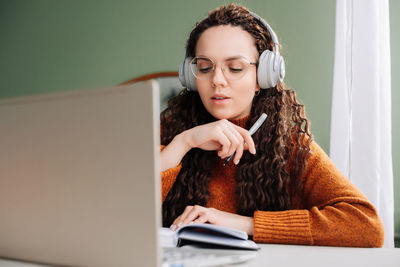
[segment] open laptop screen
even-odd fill
[[[160,225],[159,144],[159,100],[157,83],[153,80],[132,85],[110,88],[74,91],[0,100],[0,257],[54,264],[78,266],[156,266],[159,262],[160,254],[157,244],[157,229]]]

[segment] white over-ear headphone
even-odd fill
[[[253,12],[249,13],[256,19],[268,30],[270,34],[275,47],[274,51],[264,50],[259,57],[257,74],[257,78],[260,88],[265,89],[273,87],[277,85],[277,83],[282,81],[285,75],[285,65],[283,57],[279,54],[279,43],[277,37],[275,33],[267,22],[259,16]],[[179,69],[179,79],[182,85],[183,86],[192,91],[197,91],[195,80],[195,76],[193,74],[190,69],[190,63],[192,58],[188,56],[188,52],[186,51],[185,57],[184,61],[180,64]]]

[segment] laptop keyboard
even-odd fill
[[[193,247],[194,246],[186,246],[179,248],[163,248],[162,267],[192,267],[215,266],[234,264],[247,261],[256,257],[257,252],[254,251],[236,250],[206,249]]]

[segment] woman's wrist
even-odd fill
[[[252,236],[254,233],[254,219],[253,217],[241,216],[241,225],[239,227],[249,235]]]
[[[185,132],[182,133],[177,135],[176,135],[170,143],[161,151],[160,155],[161,167],[161,171],[164,171],[170,168],[176,167],[180,163],[182,159],[191,148],[189,144],[186,139],[187,139],[186,135],[184,134]]]
[[[254,218],[252,217],[247,217],[248,219],[248,224],[247,224],[248,226],[247,231],[248,235],[249,235],[253,236],[254,234]]]
[[[192,146],[190,142],[189,130],[186,130],[175,136],[172,142],[174,142],[174,141],[180,144],[181,148],[180,150],[181,150],[183,154],[182,159],[184,155],[192,149]]]

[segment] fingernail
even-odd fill
[[[236,160],[235,163],[235,165],[238,165],[240,161],[241,160]]]
[[[177,227],[177,226],[173,224],[173,225],[170,226],[170,229],[173,231],[175,231]]]
[[[254,148],[252,152],[254,154],[256,154],[256,149]]]

